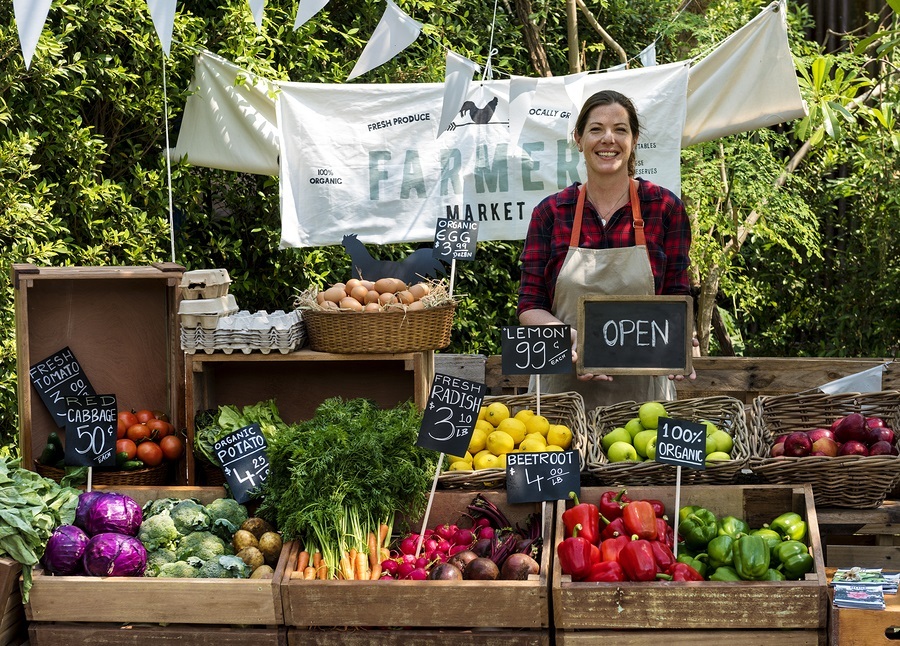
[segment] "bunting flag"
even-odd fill
[[[254,19],[257,29],[261,29],[263,16],[263,11],[265,3],[265,0],[248,0]]]
[[[160,40],[164,53],[168,56],[170,52],[174,22],[177,4],[177,0],[147,0],[148,6],[155,29]]]
[[[882,377],[887,368],[888,362],[880,365],[827,383],[818,387],[819,390],[826,394],[880,392],[882,389]]]
[[[640,52],[639,56],[642,66],[647,67],[653,66],[657,64],[656,59],[656,40]]]
[[[467,95],[469,86],[474,74],[480,71],[480,66],[467,58],[448,50],[446,57],[445,70],[445,79],[443,100],[439,125],[436,136],[440,137],[442,133],[446,131],[459,111]]]
[[[23,54],[26,69],[30,69],[30,64],[49,11],[51,0],[13,0],[14,11],[19,38]]]
[[[387,62],[415,41],[422,29],[422,25],[407,15],[391,0],[387,0],[387,5],[383,15],[361,55],[347,79],[351,80]]]
[[[301,0],[299,4],[293,28],[295,31],[313,17],[317,13],[327,5],[329,0]]]

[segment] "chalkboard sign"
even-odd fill
[[[269,463],[266,451],[267,443],[258,424],[254,423],[229,434],[214,444],[214,452],[220,462],[233,498],[240,503],[245,503],[253,498],[256,491],[267,478],[269,471]]]
[[[571,328],[567,325],[535,325],[533,326],[503,326],[501,333],[501,359],[502,373],[506,375],[519,374],[560,374],[572,372]]]
[[[71,466],[86,466],[95,467],[116,466],[115,453],[117,434],[117,403],[115,395],[92,395],[69,395],[65,399],[66,412],[65,433],[65,464]]]
[[[507,495],[508,504],[568,499],[570,491],[580,496],[580,463],[576,451],[547,451],[538,452],[508,453],[506,457]]]
[[[658,421],[655,455],[655,461],[668,464],[702,470],[705,469],[706,425],[701,424],[690,421],[660,417]]]
[[[473,260],[476,250],[478,223],[474,221],[444,218],[438,218],[434,240],[433,253],[434,257],[446,260]]]
[[[418,446],[457,456],[464,456],[487,389],[485,384],[438,373],[434,377],[430,394],[423,416],[417,440]]]
[[[68,346],[51,356],[31,366],[30,375],[32,383],[56,424],[62,429],[66,424],[66,400],[67,396],[90,395],[96,395],[95,390],[84,373],[80,364]]]
[[[622,374],[665,375],[690,374],[693,330],[693,304],[690,296],[581,296],[578,316],[578,373],[605,374],[609,375]]]

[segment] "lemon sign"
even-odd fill
[[[559,374],[573,372],[571,340],[571,328],[567,325],[537,325],[535,326],[503,326],[501,334],[501,362],[503,374]]]
[[[465,455],[469,447],[487,388],[485,384],[438,373],[434,377],[429,398],[424,411],[417,441],[418,446],[457,456]],[[488,439],[479,439],[478,444]]]

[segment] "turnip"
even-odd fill
[[[539,564],[530,556],[524,553],[514,553],[507,558],[500,569],[500,578],[504,580],[527,580],[530,574],[539,574]]]
[[[490,559],[485,557],[478,557],[469,562],[464,571],[464,578],[468,580],[496,580],[499,575],[499,569],[495,563]]]

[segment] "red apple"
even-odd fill
[[[886,425],[883,419],[879,417],[867,417],[865,421],[866,426],[870,428],[877,427],[881,427]]]
[[[790,457],[804,457],[809,455],[812,450],[812,442],[806,432],[799,431],[790,434],[784,442],[784,455]]]
[[[868,450],[870,455],[892,455],[893,446],[889,442],[882,440],[880,440],[871,445]]]
[[[833,457],[837,456],[840,448],[840,445],[830,437],[821,437],[813,442],[812,448],[813,452],[818,452],[823,455]]]
[[[784,457],[784,442],[780,442],[773,445],[771,452],[771,457]]]
[[[865,417],[859,413],[852,413],[840,419],[834,430],[834,439],[841,443],[845,443],[849,441],[865,442],[867,432],[865,422]]]
[[[786,434],[781,434],[775,437],[774,444],[783,443],[787,438],[789,434],[790,433],[784,433]]]
[[[832,456],[826,455],[825,453],[819,450],[815,450],[810,453],[810,457],[811,456],[834,457]]]
[[[889,444],[893,444],[895,437],[895,435],[892,429],[886,426],[867,427],[867,434],[866,443],[870,446],[880,441],[884,441]]]
[[[833,432],[829,429],[821,428],[817,428],[806,432],[807,433],[814,445],[817,440],[818,440],[824,437],[834,440],[834,436]]]
[[[854,455],[867,456],[868,452],[866,445],[861,442],[853,440],[845,442],[841,445],[838,454],[839,456]]]

